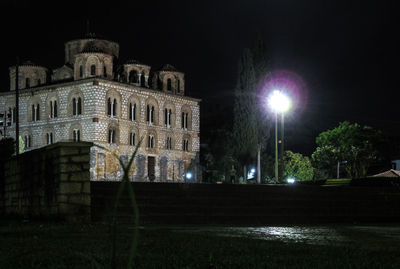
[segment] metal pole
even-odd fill
[[[275,183],[277,183],[279,182],[278,175],[278,120],[277,113],[275,113]]]
[[[257,183],[260,184],[261,182],[261,171],[260,158],[261,144],[258,144],[257,160]]]
[[[282,111],[281,124],[281,146],[280,144],[281,149],[281,153],[280,158],[281,168],[280,172],[281,178],[280,182],[283,183],[284,181],[284,177],[283,179],[284,173],[284,114]]]
[[[338,161],[337,166],[337,179],[339,179],[340,173],[340,161]]]
[[[3,135],[4,139],[6,137],[7,125],[7,110],[5,110],[4,113],[3,129],[4,131]]]
[[[16,71],[15,84],[16,102],[16,113],[15,117],[16,121],[16,155],[18,159],[19,153],[19,87],[18,83],[19,79],[19,59],[17,56],[16,61]]]

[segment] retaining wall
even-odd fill
[[[165,224],[188,225],[192,224],[241,225],[281,225],[295,224],[374,223],[400,222],[400,190],[392,187],[361,187],[345,186],[331,187],[295,185],[245,185],[237,184],[231,185],[215,184],[151,183],[132,182],[139,209],[139,219],[141,224]],[[108,221],[112,215],[112,211],[119,182],[92,182],[91,186],[92,204],[92,220],[97,221]],[[126,192],[122,195],[117,212],[117,219],[121,222],[133,222],[133,210],[128,196]]]
[[[18,158],[14,157],[3,164],[3,169],[2,190],[0,199],[2,202],[1,210],[3,215],[14,215],[35,218],[33,217],[60,218],[69,221],[90,221],[90,207],[91,203],[90,194],[90,178],[89,167],[90,155],[90,147],[94,144],[86,142],[60,142],[48,146],[21,154]]]

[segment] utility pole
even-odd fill
[[[16,111],[15,115],[16,123],[16,129],[15,127],[16,133],[16,155],[18,159],[19,153],[19,84],[18,86],[19,78],[19,59],[17,55],[16,62],[16,67],[15,84],[16,102]]]
[[[275,112],[275,182],[276,184],[279,183],[278,165],[278,119],[277,112]]]
[[[260,184],[261,182],[261,172],[260,157],[261,147],[261,143],[258,144],[257,159],[257,183]]]
[[[284,183],[284,114],[282,111],[281,120],[281,132],[280,149],[280,174],[279,172],[281,179],[280,177],[280,182],[283,183]]]

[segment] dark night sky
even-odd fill
[[[64,42],[83,36],[86,30],[86,20],[90,19],[90,30],[120,44],[120,57],[122,61],[133,58],[156,67],[168,62],[186,73],[186,90],[190,96],[202,98],[204,103],[214,96],[232,93],[236,80],[237,63],[243,48],[250,46],[255,33],[259,32],[266,42],[273,69],[285,69],[297,73],[305,81],[308,98],[302,113],[291,114],[286,125],[291,132],[292,139],[297,139],[306,146],[297,149],[309,153],[316,134],[346,119],[373,126],[392,134],[400,135],[400,120],[397,106],[399,94],[397,85],[399,54],[399,43],[395,41],[399,31],[398,14],[394,5],[395,1],[330,1],[312,0],[304,1],[292,0],[236,1],[153,1],[67,2],[74,8],[64,8],[65,2],[54,1],[48,4],[35,1],[9,1],[0,8],[7,16],[1,16],[3,54],[0,72],[0,84],[2,92],[8,89],[8,67],[15,63],[15,56],[52,68],[61,66],[64,62]]]

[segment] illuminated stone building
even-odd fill
[[[28,62],[19,65],[18,79],[19,93],[19,134],[23,141],[26,150],[36,149],[59,141],[90,141],[100,146],[91,148],[91,180],[120,180],[122,170],[113,152],[126,161],[138,146],[139,140],[143,138],[129,178],[136,181],[146,181],[150,180],[166,182],[183,181],[185,173],[190,170],[195,176],[195,180],[199,180],[196,170],[200,144],[200,100],[185,96],[185,85],[184,74],[172,66],[167,64],[158,69],[134,60],[128,61],[124,64],[116,65],[119,55],[119,44],[89,34],[86,38],[65,42],[65,62],[63,66],[53,70]],[[10,68],[10,91],[0,93],[0,111],[6,111],[11,115],[10,126],[6,126],[6,135],[15,138],[15,87],[16,65]]]

